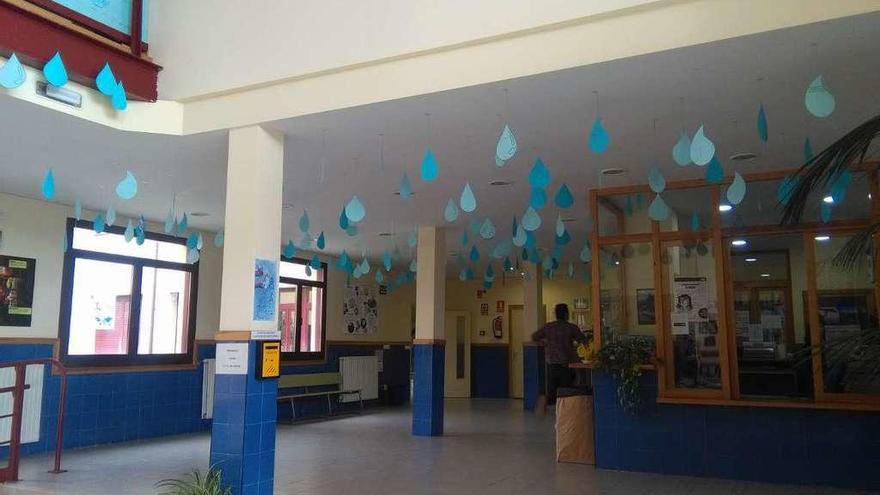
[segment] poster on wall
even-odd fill
[[[12,326],[27,327],[31,326],[36,260],[29,258],[13,257],[0,255],[0,326]]]
[[[353,335],[370,335],[377,333],[378,321],[378,307],[376,299],[375,291],[372,287],[366,286],[348,286],[346,289],[346,294],[343,306],[343,323],[347,333]]]
[[[256,258],[255,263],[254,280],[253,321],[271,321],[275,319],[275,315],[277,304],[277,282],[278,278],[277,269],[277,261]]]
[[[708,312],[709,302],[707,277],[675,277],[673,285],[673,312],[686,315],[688,323],[700,323],[708,321]]]

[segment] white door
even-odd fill
[[[445,317],[445,397],[456,398],[465,398],[470,397],[470,351],[471,336],[470,325],[470,313],[461,311],[447,311]]]
[[[511,398],[523,399],[523,343],[524,339],[523,318],[523,306],[511,305],[509,311],[509,329],[510,369],[509,373],[510,379],[509,389]]]

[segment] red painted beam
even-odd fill
[[[109,62],[116,78],[122,81],[130,100],[156,101],[157,97],[157,80],[161,67],[149,61],[108,45],[85,34],[52,22],[36,14],[11,4],[0,1],[0,54],[7,56],[14,51],[23,63],[39,68],[58,51],[61,55],[71,80],[95,88],[94,79],[104,64]]]

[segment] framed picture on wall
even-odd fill
[[[638,322],[639,325],[651,325],[656,324],[655,307],[655,293],[653,288],[647,288],[643,289],[637,289],[636,299]]]

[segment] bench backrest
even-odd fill
[[[340,373],[317,373],[313,374],[306,374],[284,375],[279,378],[278,389],[290,388],[311,387],[319,386],[340,385],[342,382],[342,377]]]

